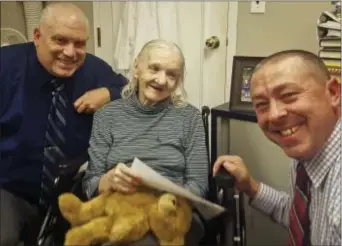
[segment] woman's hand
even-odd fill
[[[100,193],[111,190],[118,191],[124,193],[133,193],[135,192],[137,187],[141,184],[141,178],[133,173],[131,169],[123,163],[119,163],[112,169],[102,176],[99,183],[99,189],[98,187],[99,193]]]

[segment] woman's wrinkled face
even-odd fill
[[[142,104],[149,105],[154,105],[167,99],[170,98],[171,94],[176,88],[178,84],[180,78],[182,74],[182,60],[178,53],[172,50],[165,48],[156,48],[151,50],[145,55],[138,60],[133,71],[135,79],[137,80],[139,89],[139,99]]]

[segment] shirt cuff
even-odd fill
[[[101,177],[93,177],[89,182],[87,185],[86,192],[86,196],[87,194],[88,199],[90,199],[94,197],[98,194],[98,188],[99,182]]]
[[[254,198],[250,200],[250,204],[252,207],[262,211],[268,214],[272,213],[272,211],[277,201],[277,191],[269,186],[265,185],[267,184],[260,183],[260,185],[257,193]]]
[[[121,91],[116,87],[114,86],[106,89],[110,90],[109,91],[110,95],[110,101],[111,101],[121,98],[121,93],[120,95]]]

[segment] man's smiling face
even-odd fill
[[[327,81],[323,75],[305,65],[303,59],[296,57],[289,57],[278,61],[266,64],[252,76],[251,85],[252,102],[258,119],[258,123],[266,136],[272,141],[279,145],[288,156],[299,159],[309,159],[322,148],[328,137],[329,137],[336,122],[336,112],[338,105],[336,105],[336,97],[340,98],[340,90],[337,91],[336,81],[331,80]]]

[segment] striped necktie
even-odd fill
[[[43,208],[47,208],[48,205],[56,198],[55,183],[59,175],[59,164],[65,157],[64,147],[65,143],[65,139],[66,113],[67,99],[66,94],[64,88],[64,84],[58,84],[56,80],[51,81],[52,89],[52,101],[50,109],[48,116],[46,132],[45,131],[44,154],[44,160],[42,172],[41,194],[39,203]]]
[[[290,209],[289,220],[289,232],[288,245],[299,246],[310,246],[310,227],[309,210],[310,198],[311,200],[310,191],[310,180],[308,175],[303,164],[299,163],[297,166],[295,187],[293,203]]]

